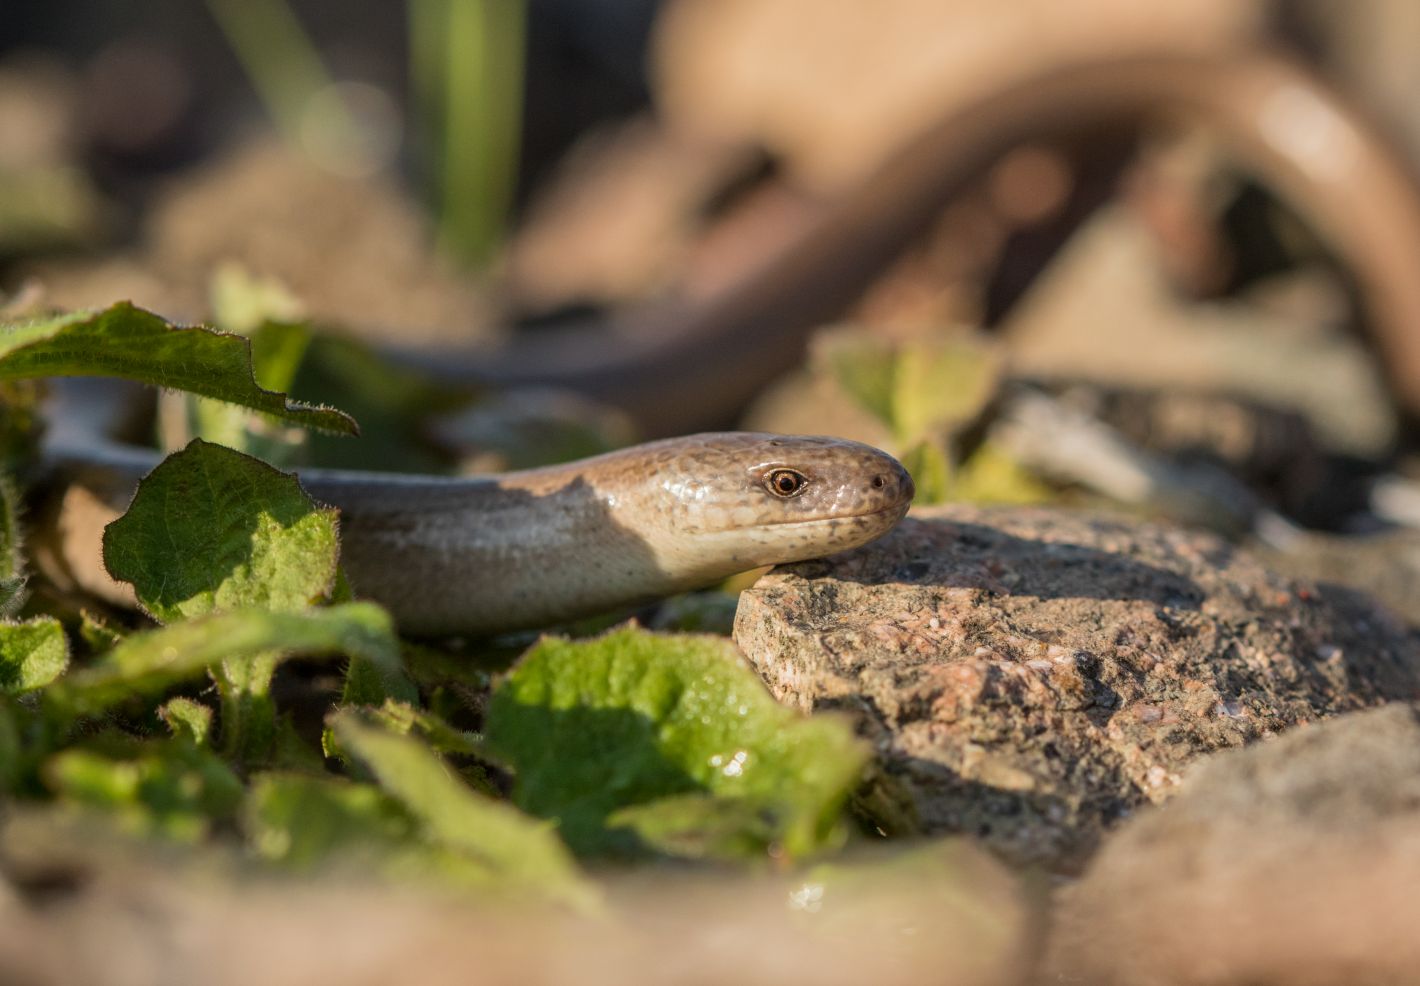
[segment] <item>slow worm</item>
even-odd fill
[[[312,498],[340,509],[341,562],[357,595],[386,605],[403,631],[419,635],[475,634],[542,626],[698,587],[756,567],[804,560],[861,545],[888,531],[906,513],[914,493],[912,478],[894,458],[867,445],[836,438],[725,432],[665,439],[562,465],[479,478],[457,478],[316,469],[297,472]],[[119,417],[104,395],[130,396],[132,388],[62,381],[55,422],[46,439],[46,469],[62,492],[39,526],[36,560],[51,578],[123,605],[133,603],[131,587],[111,580],[102,564],[102,529],[125,510],[141,478],[160,458],[156,452],[113,441],[103,432]]]

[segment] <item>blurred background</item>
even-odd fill
[[[1201,524],[1290,553],[1318,545],[1302,533],[1375,534],[1407,527],[1420,513],[1408,450],[1420,401],[1420,299],[1409,273],[1420,260],[1420,205],[1411,174],[1420,158],[1420,8],[1401,0],[1352,3],[1186,0],[1142,6],[1129,0],[888,0],[870,5],[833,0],[431,0],[359,5],[323,0],[7,1],[0,30],[0,287],[16,306],[98,307],[126,297],[179,322],[308,318],[348,338],[449,352],[540,339],[555,353],[565,328],[592,348],[732,329],[734,361],[674,378],[674,419],[606,401],[605,387],[583,388],[601,404],[503,401],[456,419],[393,429],[391,464],[428,468],[438,453],[465,470],[557,458],[675,428],[731,425],[848,434],[892,449],[913,468],[924,499],[1099,502]],[[545,422],[560,415],[596,433],[565,442]]]
[[[1390,607],[1396,626],[1338,607],[1336,636],[1310,587],[1271,603],[1242,576],[1224,595],[1257,603],[1257,616],[1207,613],[1264,642],[1237,656],[1281,680],[1296,666],[1324,681],[1371,666],[1348,643],[1371,637],[1382,671],[1409,659],[1420,593],[1420,4],[1408,0],[472,0],[4,0],[0,7],[0,319],[129,299],[174,321],[293,340],[302,366],[262,384],[350,411],[363,426],[359,442],[300,436],[214,417],[222,441],[289,463],[463,473],[535,465],[678,431],[729,426],[846,435],[889,449],[913,471],[920,501],[1080,505],[1210,529],[1259,554],[1271,571],[1363,589]],[[1178,838],[1181,881],[1141,851],[1137,867],[1062,937],[1169,977],[1145,945],[1172,934],[1216,983],[1229,954],[1177,916],[1199,873],[1199,910],[1244,940],[1278,928],[1289,982],[1326,981],[1297,942],[1357,959],[1349,941],[1410,940],[1404,863],[1412,826],[1404,732],[1363,721],[1354,734],[1375,740],[1317,773],[1299,756],[1297,810],[1323,837],[1236,808],[1276,800],[1283,756],[1246,769],[1245,793],[1183,813],[1179,832],[1222,819],[1214,850]],[[184,894],[173,906],[123,869],[78,919],[107,969],[152,951],[251,979],[251,963],[317,981],[342,959],[369,977],[367,938],[411,941],[433,975],[466,977],[472,940],[481,970],[620,952],[618,935],[509,923],[470,940],[471,921],[436,904],[395,921],[388,893],[311,901],[288,888],[211,910]],[[886,979],[872,947],[851,962],[784,920],[783,895],[676,883],[674,908],[655,885],[626,891],[627,920],[675,969],[804,972],[807,954],[830,976]],[[901,872],[946,899],[890,892],[907,917],[842,920],[849,949],[873,938],[921,944],[940,981],[1007,982],[1012,971],[967,975],[973,962],[1025,966],[1040,922],[954,857],[942,878],[909,855]],[[709,594],[642,613],[651,627],[728,629],[736,597]],[[1352,825],[1345,775],[1356,775],[1380,817],[1339,854],[1325,825]],[[154,414],[159,443],[185,445],[201,404]],[[1170,557],[1197,550],[1234,580],[1231,546],[1167,534]],[[24,890],[62,903],[86,883],[67,865]],[[984,923],[937,921],[930,906],[979,907]],[[1105,551],[1068,552],[1058,577],[1072,580]],[[1285,663],[1256,628],[1270,622],[1299,651]],[[1280,865],[1296,884],[1255,879],[1251,855]],[[1348,805],[1337,823],[1316,792],[1331,785]],[[663,943],[697,934],[711,945],[682,957]],[[21,958],[47,936],[16,920]],[[483,691],[448,691],[482,721]],[[1160,720],[1165,706],[1135,704],[1141,726]],[[1230,698],[1196,719],[1241,716]],[[17,917],[19,896],[2,886],[0,912]],[[783,948],[781,966],[752,951],[769,941]],[[900,704],[938,709],[925,686]],[[821,899],[794,893],[792,908],[816,911]],[[1285,916],[1320,899],[1314,922]]]

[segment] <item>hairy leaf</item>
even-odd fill
[[[369,767],[380,787],[401,803],[418,821],[428,841],[482,864],[499,883],[583,906],[594,904],[595,892],[578,871],[565,846],[547,826],[525,816],[506,804],[480,795],[465,785],[429,747],[415,737],[396,734],[364,719],[350,710],[335,715],[332,726],[339,744]]]
[[[0,617],[14,616],[24,604],[26,595],[25,589],[26,583],[21,545],[21,532],[18,517],[21,508],[20,493],[8,476],[0,475]],[[5,408],[0,405],[0,417],[5,417]]]
[[[514,802],[534,814],[557,820],[564,838],[579,851],[624,851],[649,843],[669,853],[694,845],[691,855],[744,854],[748,845],[760,853],[774,845],[795,857],[835,844],[842,835],[839,811],[858,780],[867,755],[845,721],[829,716],[803,717],[777,704],[742,662],[733,644],[718,637],[661,635],[628,627],[582,643],[548,637],[529,651],[492,696],[484,736],[492,752],[515,769]],[[645,812],[618,815],[642,837],[614,828],[613,813],[634,806],[648,806]],[[653,812],[649,806],[661,799],[676,799]]]
[[[161,446],[170,451],[185,445],[193,438],[200,438],[249,454],[278,466],[288,466],[294,462],[306,446],[309,433],[273,417],[230,403],[170,390],[162,395],[159,419]],[[243,334],[250,338],[255,379],[263,388],[282,392],[290,388],[311,338],[311,328],[303,323],[266,322]]]
[[[15,694],[36,690],[47,686],[62,674],[69,662],[69,647],[64,631],[58,620],[47,616],[20,623],[10,622],[0,623],[0,692]]]
[[[241,802],[242,783],[221,760],[212,753],[179,739],[133,745],[134,749],[111,752],[81,748],[70,749],[55,755],[45,764],[43,772],[47,785],[64,801],[112,812],[129,831],[192,841],[205,835],[213,821],[232,816]]]
[[[259,775],[251,787],[243,814],[243,827],[255,852],[269,861],[300,873],[323,868],[367,878],[373,874],[395,881],[417,881],[485,892],[492,889],[524,890],[528,888],[504,887],[483,863],[426,840],[418,820],[399,801],[370,783],[353,783],[344,779],[284,773]]]
[[[381,707],[373,712],[373,717],[388,729],[401,735],[416,735],[438,752],[444,754],[475,755],[481,752],[480,738],[475,734],[456,729],[435,714],[418,708],[407,702],[386,700]]]
[[[778,818],[762,798],[715,796],[706,791],[671,796],[617,810],[608,816],[608,825],[614,829],[626,828],[635,833],[643,843],[666,854],[687,858],[754,858],[776,842]]]
[[[162,622],[245,607],[298,611],[328,596],[334,583],[338,558],[337,515],[333,509],[316,507],[295,478],[233,450],[196,440],[181,452],[168,457],[143,480],[128,511],[105,530],[103,545],[105,566],[115,578],[133,583],[140,604]]]
[[[50,376],[111,376],[162,387],[187,391],[268,413],[303,426],[334,433],[355,434],[359,431],[352,418],[333,408],[308,406],[257,386],[252,372],[250,341],[239,336],[214,332],[201,327],[181,328],[125,301],[105,309],[0,323],[0,380]]]
[[[196,746],[206,746],[212,728],[213,712],[210,707],[188,698],[177,697],[169,701],[158,709],[159,715],[167,725],[174,737],[184,739]]]
[[[45,703],[62,715],[91,715],[134,698],[157,695],[176,684],[199,675],[219,661],[239,661],[279,649],[284,656],[346,654],[398,673],[400,657],[392,622],[387,613],[371,603],[354,603],[297,613],[244,610],[212,615],[129,636],[96,663],[67,675],[44,691]]]
[[[372,785],[355,783],[343,779],[292,774],[266,774],[258,777],[250,789],[244,811],[244,827],[254,848],[263,857],[302,871],[329,860],[334,854],[393,849],[414,838],[416,823],[398,802]]]

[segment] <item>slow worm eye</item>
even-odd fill
[[[788,498],[795,496],[802,492],[808,485],[808,478],[793,469],[777,469],[768,473],[765,478],[765,487],[773,494],[779,497]]]

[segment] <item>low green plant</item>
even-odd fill
[[[777,704],[723,636],[660,634],[626,626],[589,641],[544,638],[503,674],[491,676],[472,655],[402,641],[388,612],[352,596],[340,573],[338,524],[334,512],[309,500],[295,478],[247,453],[199,437],[165,459],[143,481],[127,511],[104,533],[104,561],[111,576],[130,584],[143,615],[102,620],[56,604],[49,589],[26,594],[25,554],[11,499],[0,532],[0,584],[7,592],[0,630],[0,796],[30,808],[109,819],[117,829],[147,838],[233,848],[262,864],[301,872],[344,867],[478,893],[596,908],[601,894],[579,860],[589,857],[684,858],[781,865],[831,854],[848,836],[844,808],[868,759],[866,749],[840,717],[799,715]],[[300,347],[275,346],[281,358],[262,364],[260,338],[178,327],[126,303],[102,310],[0,323],[0,382],[56,375],[109,375],[209,398],[223,434],[239,435],[247,415],[353,436],[355,420],[335,408],[304,404],[265,384],[295,379]]]

